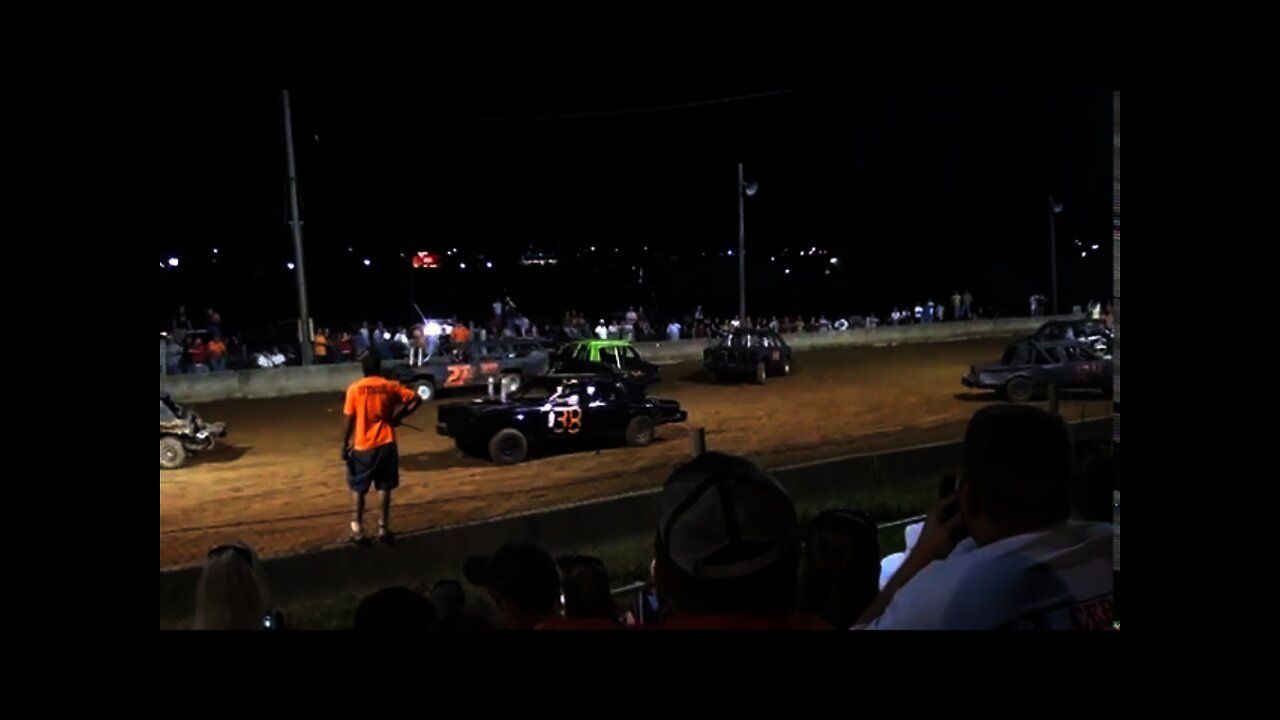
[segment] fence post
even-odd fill
[[[691,434],[692,452],[694,458],[704,453],[706,449],[705,428],[701,427],[696,427]]]

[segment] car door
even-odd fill
[[[1065,348],[1056,346],[1042,346],[1037,348],[1036,361],[1038,366],[1037,379],[1037,384],[1056,384],[1060,387],[1068,387],[1076,381],[1074,364],[1069,361],[1065,354]]]
[[[581,424],[584,432],[593,437],[619,435],[624,431],[628,419],[627,411],[628,399],[616,383],[606,382],[592,382],[587,385]]]

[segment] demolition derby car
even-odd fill
[[[561,347],[552,360],[552,373],[621,373],[650,385],[660,382],[660,368],[655,364],[644,360],[631,342],[624,340],[609,340],[588,339],[572,341]]]
[[[437,433],[454,439],[459,449],[470,455],[489,458],[497,464],[514,464],[526,460],[531,446],[540,444],[585,445],[592,441],[620,439],[630,446],[644,446],[653,442],[657,425],[684,422],[688,417],[677,401],[646,397],[643,383],[615,373],[574,376],[552,375],[529,379],[514,395],[441,405],[438,409]]]
[[[167,395],[160,395],[160,469],[177,469],[185,463],[189,453],[213,448],[217,438],[226,436],[226,426],[223,422],[207,423],[197,414],[177,404]]]
[[[704,350],[703,365],[716,380],[738,377],[751,377],[756,383],[763,384],[769,374],[785,376],[791,374],[793,355],[792,349],[777,332],[769,329],[751,329],[739,328],[723,335],[718,344]]]
[[[396,366],[386,373],[388,377],[415,391],[424,402],[433,399],[442,390],[485,386],[492,380],[510,394],[519,388],[522,378],[545,373],[549,365],[549,352],[538,341],[500,339],[488,341],[476,341],[460,344],[445,344],[419,364]]]
[[[961,379],[965,387],[979,389],[992,389],[1013,402],[1026,402],[1041,394],[1050,385],[1056,385],[1060,389],[1081,389],[1096,388],[1110,394],[1113,386],[1113,361],[1100,355],[1091,345],[1078,341],[1045,341],[1026,340],[1009,345],[999,363],[980,367],[972,366],[969,373]]]

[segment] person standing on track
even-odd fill
[[[399,485],[398,452],[395,429],[401,421],[420,406],[422,400],[412,391],[397,382],[380,377],[381,362],[377,352],[368,351],[360,358],[364,377],[347,388],[343,415],[347,417],[341,456],[347,469],[347,481],[352,494],[353,514],[348,542],[363,542],[363,521],[365,498],[371,485],[378,490],[381,503],[378,537],[389,545],[393,539],[389,524],[391,493]]]

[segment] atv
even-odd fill
[[[186,461],[189,453],[209,449],[214,446],[216,439],[226,436],[226,424],[220,422],[206,423],[198,414],[180,406],[163,393],[160,397],[160,469],[174,469],[182,467]]]

